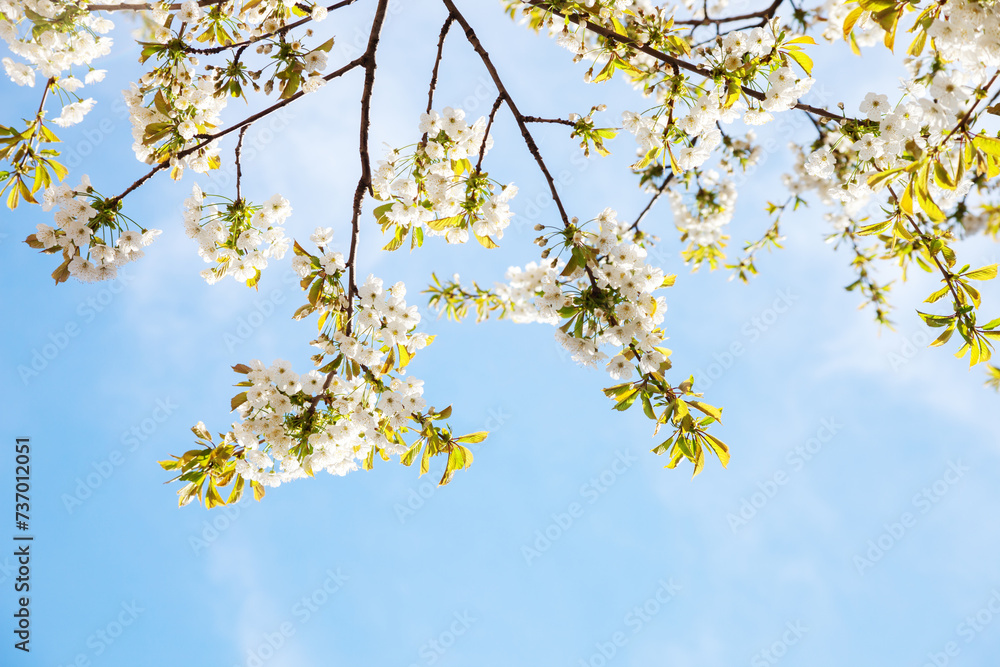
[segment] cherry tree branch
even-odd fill
[[[541,123],[560,124],[575,128],[575,123],[567,119],[551,119],[532,116],[524,116],[524,121],[531,123]]]
[[[299,27],[314,20],[310,15],[295,22],[283,26],[272,32],[263,34],[241,42],[213,47],[203,48],[197,48],[189,47],[185,48],[185,52],[200,55],[210,55],[217,54],[230,49],[243,48],[260,41],[282,34]],[[329,13],[342,7],[352,4],[358,0],[343,0],[326,8]]]
[[[665,178],[642,211],[640,213],[630,227],[631,230],[638,230],[639,226],[661,197],[667,190],[669,186],[673,181],[675,175],[672,171]]]
[[[156,9],[158,5],[151,3],[128,3],[124,4],[88,4],[83,8],[87,11],[144,11]],[[229,0],[201,0],[197,3],[201,7],[206,7],[221,4]],[[180,9],[182,5],[181,3],[174,3],[166,6],[166,10],[175,11]]]
[[[353,305],[353,297],[358,292],[355,267],[359,234],[361,210],[365,192],[370,192],[372,183],[369,144],[371,101],[375,79],[377,50],[389,0],[379,0],[374,19],[367,48],[364,57],[365,79],[361,102],[360,135],[360,151],[361,175],[354,197],[352,221],[352,237],[348,260],[349,280],[348,296],[349,304],[348,323]]]
[[[526,117],[519,110],[499,75],[488,53],[478,38],[472,27],[454,4],[453,0],[442,0],[450,13],[463,29],[467,39],[482,61],[504,101],[511,112],[519,128],[526,146],[534,159],[548,184],[550,192],[565,226],[569,227],[571,223],[555,184],[555,181],[544,161],[533,137],[528,127]]]
[[[241,158],[242,148],[244,137],[249,125],[246,125],[240,129],[237,144],[235,150],[236,180],[236,202],[242,202],[241,189],[242,171]]]
[[[183,158],[205,147],[214,141],[235,131],[251,124],[282,108],[305,95],[303,90],[257,113],[230,127],[211,135],[197,135],[203,139],[200,143],[177,153],[171,157]],[[169,166],[169,161],[164,161],[157,165],[127,188],[120,194],[108,201],[112,203],[118,202],[142,185],[156,174]],[[367,57],[363,55],[337,70],[323,77],[327,81],[337,78],[362,65]]]
[[[674,20],[674,25],[689,25],[697,27],[712,24],[720,25],[725,23],[761,19],[765,22],[774,16],[775,13],[784,0],[774,0],[769,6],[759,11],[741,15],[717,18],[708,18],[707,11],[705,17],[701,19],[690,19]]]
[[[491,129],[494,122],[495,116],[499,108],[503,104],[504,100],[503,95],[498,95],[491,109],[488,119],[487,125],[485,129],[483,141],[481,145],[475,172],[477,175],[481,173],[481,167],[485,156],[487,140]]]
[[[432,111],[434,94],[436,89],[438,78],[440,64],[442,60],[444,43],[447,35],[454,20],[453,16],[449,14],[441,29],[438,42],[436,56],[433,67],[428,93],[428,100],[426,112],[428,114]]]
[[[566,14],[559,10],[548,7],[543,0],[520,0],[523,2],[560,16],[592,32],[621,45],[633,48],[673,67],[683,69],[710,79],[714,77],[713,72],[705,67],[689,62],[643,44],[637,43],[629,37],[590,22],[588,17],[575,14]],[[825,109],[802,103],[796,103],[793,108],[799,109],[832,120],[844,120],[843,116],[835,114]],[[764,93],[742,85],[741,89],[744,94],[759,101],[763,101],[766,97]]]
[[[376,67],[376,55],[387,10],[389,0],[379,0],[376,10],[366,50],[359,60],[364,64],[365,76],[361,102],[360,135],[359,145],[361,168],[361,173],[355,193],[353,203],[351,238],[349,257],[347,261],[348,275],[348,308],[345,329],[348,336],[351,332],[351,320],[353,316],[354,297],[358,292],[356,276],[356,265],[358,241],[360,232],[360,216],[365,193],[371,188],[371,172],[369,152],[370,114]],[[329,388],[336,373],[336,369],[330,371],[325,379],[322,390],[313,397],[304,415],[304,433],[309,430],[318,404]]]

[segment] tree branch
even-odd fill
[[[241,163],[241,155],[243,142],[246,131],[249,127],[248,124],[240,129],[239,135],[235,151],[236,179],[236,202],[238,203],[242,201],[241,190],[242,168]]]
[[[666,191],[676,175],[671,171],[666,177],[645,207],[640,213],[636,219],[630,227],[631,230],[637,231],[639,226],[660,198]]]
[[[365,77],[361,103],[360,134],[360,151],[361,173],[355,193],[353,203],[351,241],[348,261],[348,308],[345,328],[347,336],[351,334],[351,322],[353,315],[354,298],[358,291],[356,280],[356,267],[357,251],[360,228],[360,215],[365,192],[371,188],[371,172],[369,154],[370,109],[376,69],[376,54],[388,6],[389,0],[379,0],[376,10],[366,50],[359,60],[364,63]],[[310,430],[316,407],[329,388],[336,373],[336,368],[328,373],[322,389],[311,401],[304,415],[304,422],[303,432]]]
[[[713,72],[705,67],[683,60],[643,44],[638,44],[626,36],[590,22],[588,17],[564,13],[546,6],[543,0],[520,0],[523,2],[560,16],[595,33],[624,46],[635,49],[671,66],[689,71],[709,79],[714,78]],[[818,107],[802,103],[796,103],[793,108],[803,110],[829,119],[841,121],[844,117]],[[766,97],[764,93],[741,85],[741,89],[744,94],[759,101],[763,101]]]
[[[575,128],[575,123],[566,119],[551,119],[532,116],[524,116],[524,121],[531,123],[543,123],[560,124]]]
[[[434,94],[436,89],[438,78],[440,64],[442,60],[444,43],[451,26],[454,21],[454,17],[449,14],[441,29],[438,43],[436,56],[433,67],[428,93],[428,100],[426,112],[428,114],[432,111]]]
[[[730,22],[736,22],[748,20],[759,19],[769,20],[774,14],[784,0],[774,0],[769,6],[756,12],[741,15],[711,19],[707,15],[701,19],[690,19],[674,20],[674,25],[689,25],[697,27],[712,24],[717,25]]]
[[[208,55],[217,54],[229,49],[241,48],[272,37],[276,35],[282,34],[301,26],[313,20],[311,16],[308,16],[290,24],[288,24],[270,33],[266,33],[238,43],[205,48],[197,48],[187,47],[184,52],[201,55]],[[327,11],[331,12],[342,7],[352,4],[358,0],[343,0],[327,7]]]
[[[457,8],[452,0],[442,0],[452,16],[462,27],[470,44],[482,60],[501,96],[514,117],[520,129],[522,136],[529,151],[535,160],[548,184],[550,192],[565,226],[569,227],[571,222],[556,188],[555,182],[544,161],[527,125],[526,117],[520,112],[504,84],[487,52],[478,38],[474,30]]]
[[[222,131],[204,137],[202,142],[194,146],[179,152],[172,157],[183,158],[203,148],[212,142],[241,128],[249,125],[300,98],[306,94],[303,90],[267,108]],[[157,173],[169,166],[169,160],[158,164],[119,195],[108,201],[112,203],[119,201],[142,185]],[[327,81],[341,76],[364,63],[365,56],[363,55],[341,68],[323,77]],[[204,135],[198,135],[200,139]]]
[[[477,175],[481,173],[481,167],[485,156],[487,140],[491,129],[494,122],[495,116],[504,99],[502,95],[498,95],[491,109],[488,119],[487,125],[485,129],[483,141],[481,145],[475,172]]]

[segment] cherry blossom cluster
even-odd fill
[[[314,255],[295,243],[296,269],[303,278],[302,285],[309,301],[295,313],[296,320],[318,313],[319,336],[311,343],[318,351],[312,358],[314,369],[298,374],[290,362],[278,359],[269,365],[257,360],[233,368],[247,378],[237,385],[244,390],[232,399],[240,418],[217,444],[201,422],[193,429],[203,447],[161,464],[164,468],[181,471],[180,479],[189,483],[179,491],[181,506],[198,497],[208,505],[225,504],[216,488],[235,482],[228,503],[238,500],[245,483],[251,484],[258,499],[267,488],[324,471],[340,477],[361,467],[371,468],[376,455],[385,460],[397,455],[405,466],[421,456],[421,472],[426,472],[429,458],[447,453],[448,463],[441,483],[446,483],[455,472],[471,464],[472,454],[462,443],[481,442],[487,434],[477,433],[454,438],[449,430],[433,424],[450,416],[451,408],[434,412],[423,397],[423,381],[406,374],[406,367],[417,351],[429,345],[433,337],[415,330],[421,319],[416,306],[407,305],[405,284],[399,282],[386,289],[381,279],[371,274],[353,296],[349,295],[342,255],[331,250],[332,228],[317,228],[311,237],[320,251]],[[417,434],[414,442],[406,442],[405,434]]]
[[[218,203],[211,203],[199,187],[195,185],[191,196],[185,201],[184,222],[186,235],[198,243],[200,256],[214,267],[202,271],[201,276],[211,285],[228,276],[252,286],[256,284],[269,259],[282,259],[290,246],[290,240],[286,237],[282,226],[292,210],[288,200],[277,194],[262,205],[254,205],[241,199],[233,201],[217,196]]]
[[[57,125],[65,127],[79,123],[96,103],[92,98],[82,99],[76,92],[85,85],[99,82],[104,79],[105,71],[92,69],[89,65],[96,59],[109,53],[112,46],[112,38],[104,36],[115,27],[110,20],[82,9],[78,3],[64,0],[27,0],[20,2],[0,1],[0,36],[17,59],[5,57],[0,60],[9,79],[19,86],[35,87],[37,74],[44,80],[52,79],[52,83],[62,94],[63,107],[60,114],[51,121]],[[86,67],[87,71],[82,80],[71,73],[74,67]]]
[[[142,228],[120,214],[117,203],[103,198],[93,188],[88,177],[84,176],[82,181],[75,189],[65,185],[53,185],[43,192],[42,207],[45,212],[54,210],[55,227],[38,223],[36,233],[25,239],[29,245],[49,254],[61,252],[65,262],[52,274],[58,283],[72,276],[83,282],[90,282],[115,279],[118,268],[143,256],[142,248],[152,243],[162,230]]]
[[[735,210],[737,191],[732,179],[721,179],[718,173],[711,169],[700,173],[694,181],[695,185],[691,196],[687,197],[678,189],[670,189],[667,194],[676,226],[691,243],[685,254],[694,256],[697,250],[721,245],[726,238],[723,228],[732,220]],[[694,257],[696,266],[702,256]]]
[[[705,430],[721,417],[721,410],[695,399],[701,396],[693,391],[693,377],[673,387],[664,376],[671,367],[670,350],[663,347],[666,300],[653,292],[673,284],[675,277],[646,262],[647,250],[635,241],[633,227],[618,220],[614,210],[606,209],[593,221],[598,229],[589,231],[574,218],[569,225],[537,240],[539,245],[547,245],[550,239],[561,241],[541,253],[543,262],[508,269],[506,282],[487,292],[475,284],[471,290],[460,285],[457,277],[443,285],[436,277],[430,289],[430,304],[458,319],[468,312],[468,303],[474,303],[480,320],[492,313],[520,322],[542,322],[558,326],[556,338],[578,364],[591,367],[603,364],[610,377],[619,383],[603,391],[616,402],[615,409],[624,411],[639,401],[646,416],[655,422],[654,436],[666,424],[674,433],[652,451],[670,456],[668,467],[675,467],[683,458],[693,462],[695,475],[704,467],[705,451],[713,451],[725,466],[729,459],[728,446]],[[570,254],[566,262],[548,256],[555,248]],[[691,415],[692,408],[704,414],[700,419]],[[603,348],[614,350],[610,358]]]
[[[391,434],[406,430],[411,414],[424,411],[423,382],[414,378],[389,375],[396,359],[409,358],[428,344],[432,338],[415,330],[421,319],[416,306],[408,306],[405,299],[406,287],[400,282],[385,290],[382,280],[371,274],[359,288],[349,333],[335,325],[336,317],[323,316],[320,336],[311,343],[320,351],[312,359],[317,368],[298,376],[287,362],[278,362],[267,368],[258,361],[250,364],[246,402],[240,407],[243,423],[233,426],[236,439],[246,450],[245,460],[237,463],[237,471],[244,477],[270,487],[320,469],[340,476],[352,471],[375,449],[388,455],[402,454],[407,448]],[[333,228],[317,228],[311,238],[321,252],[314,256],[298,249],[293,267],[305,279],[322,286],[318,292],[310,295],[310,312],[341,313],[345,294],[341,282],[345,268],[342,254],[330,250]],[[327,409],[315,411],[306,429],[301,424],[304,415],[321,399]]]
[[[375,448],[388,454],[401,455],[406,448],[386,437],[386,433],[405,429],[413,412],[421,412],[426,405],[423,395],[423,382],[413,377],[392,378],[384,392],[371,392],[363,377],[344,378],[336,375],[326,387],[324,375],[315,369],[301,375],[293,371],[289,362],[278,360],[268,366],[256,359],[249,365],[246,401],[240,407],[241,422],[233,424],[232,438],[243,450],[243,457],[236,460],[236,473],[248,481],[272,487],[322,471],[341,476],[358,469]],[[304,443],[288,425],[301,420],[312,401],[319,396],[331,407],[314,419]]]
[[[666,313],[666,300],[652,293],[672,283],[672,278],[666,279],[662,270],[645,262],[647,250],[631,240],[633,235],[627,223],[620,222],[615,211],[606,208],[595,220],[597,231],[587,231],[585,225],[575,227],[572,232],[558,231],[555,236],[563,240],[563,250],[571,255],[566,263],[554,259],[521,267],[511,267],[506,274],[507,283],[496,285],[495,294],[502,306],[501,315],[519,323],[540,322],[561,326],[555,337],[571,354],[574,361],[586,366],[593,366],[609,357],[601,348],[607,344],[620,349],[607,365],[608,372],[617,379],[629,378],[636,366],[643,373],[659,369],[666,361],[666,355],[659,347],[663,341],[662,323]]]
[[[642,169],[655,160],[672,165],[682,173],[703,166],[723,138],[718,123],[728,124],[740,118],[747,125],[761,125],[773,119],[773,113],[790,110],[811,87],[814,81],[810,76],[798,76],[790,65],[781,65],[776,55],[779,49],[798,49],[794,39],[786,39],[779,45],[775,40],[773,23],[767,28],[729,32],[708,55],[717,62],[721,71],[740,69],[738,81],[745,85],[751,84],[758,77],[766,80],[767,89],[764,98],[750,107],[740,97],[738,87],[725,78],[716,86],[705,90],[698,86],[691,86],[681,105],[687,105],[687,113],[679,114],[680,91],[688,87],[675,83],[657,88],[661,104],[646,112],[623,111],[623,128],[635,136],[641,158],[632,168]],[[751,73],[744,77],[745,70]]]
[[[176,154],[204,143],[197,135],[204,134],[221,123],[221,113],[227,103],[227,95],[217,95],[214,81],[211,76],[193,74],[197,59],[192,63],[187,59],[176,59],[170,66],[158,68],[144,75],[123,94],[132,125],[133,151],[140,161],[150,163],[170,159],[174,178],[180,178],[186,166],[197,173],[205,173],[219,165],[219,145],[214,141],[186,156],[178,158]]]
[[[518,190],[513,184],[503,185],[489,178],[480,168],[481,161],[494,143],[487,133],[488,119],[482,116],[471,125],[466,122],[464,110],[447,107],[440,113],[433,111],[420,116],[419,130],[427,137],[417,145],[413,154],[404,154],[398,150],[391,150],[373,175],[373,188],[376,198],[387,203],[377,209],[376,213],[384,230],[393,228],[395,237],[394,250],[408,234],[413,233],[416,246],[421,243],[424,234],[444,237],[448,243],[465,243],[471,234],[488,247],[494,247],[513,216],[508,203]]]

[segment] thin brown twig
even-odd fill
[[[629,229],[638,231],[638,227],[660,198],[666,191],[676,175],[671,171],[665,178],[642,211],[640,213],[632,224]]]
[[[575,128],[575,123],[567,119],[560,119],[562,118],[553,119],[531,116],[524,116],[524,121],[531,123],[545,123],[566,125]]]
[[[157,4],[147,3],[128,3],[124,4],[89,4],[83,8],[87,11],[147,11],[157,8]],[[200,7],[204,7],[222,4],[229,0],[201,0],[197,3]],[[180,10],[182,3],[174,3],[167,6],[166,9],[173,11]]]
[[[504,100],[503,95],[498,95],[491,109],[485,131],[483,141],[481,145],[475,171],[477,175],[481,173],[481,169],[485,154],[487,141],[491,129],[495,119],[495,116],[499,108],[503,104]]]
[[[440,64],[443,56],[443,49],[446,37],[454,20],[453,16],[449,14],[441,29],[438,42],[436,55],[433,67],[428,93],[428,100],[426,113],[430,114],[433,106],[433,99],[437,84]]]
[[[236,203],[242,202],[241,188],[242,172],[241,159],[242,147],[245,134],[251,125],[245,125],[240,130],[237,143],[235,150],[236,180]]]
[[[948,139],[962,128],[968,121],[981,101],[983,100],[978,96],[975,101],[959,121],[957,125],[942,139],[941,144],[944,144]],[[983,90],[988,92],[990,88],[1000,75],[1000,70],[998,70],[984,87]]]
[[[708,18],[706,10],[706,16],[701,19],[688,19],[674,20],[674,25],[681,25],[702,26],[712,24],[720,25],[719,24],[757,19],[770,19],[784,0],[773,0],[772,4],[759,11],[741,15],[716,18]]]
[[[556,205],[564,226],[569,227],[571,223],[555,184],[555,181],[542,157],[525,119],[501,79],[488,53],[478,38],[472,27],[454,4],[453,0],[442,0],[450,13],[462,27],[470,44],[479,56],[491,77],[501,96],[514,117],[527,147],[548,184],[552,198]]]
[[[241,42],[213,47],[201,48],[196,48],[188,47],[184,49],[186,53],[202,55],[210,55],[220,53],[226,50],[243,47],[244,48],[255,43],[272,37],[276,35],[284,34],[313,20],[312,16],[308,16],[293,23],[284,26],[270,33],[263,34]],[[358,0],[343,0],[326,8],[329,13],[343,7],[352,4]]]
[[[199,134],[198,137],[204,139],[198,144],[179,152],[172,157],[183,158],[203,148],[212,142],[260,119],[289,104],[305,95],[305,91],[299,91],[298,93],[246,118],[242,121],[217,133],[205,136]],[[142,185],[157,173],[169,166],[169,161],[164,161],[154,167],[120,194],[108,201],[114,203],[119,201]],[[322,78],[327,81],[337,78],[363,64],[366,56],[362,56]]]
[[[574,14],[569,14],[547,7],[542,0],[522,0],[522,2],[544,9],[560,16],[595,33],[624,46],[630,47],[655,58],[676,68],[683,69],[707,78],[714,78],[713,72],[705,67],[686,61],[643,44],[638,44],[628,37],[599,25],[591,23],[587,17]],[[845,118],[825,109],[802,103],[796,103],[793,108],[800,109],[829,119],[840,120]],[[741,89],[744,94],[759,101],[763,101],[766,97],[764,93],[741,85]]]
[[[374,16],[368,44],[364,55],[359,59],[363,61],[365,72],[365,79],[361,102],[360,135],[360,149],[361,175],[354,195],[350,250],[347,262],[348,274],[348,306],[345,329],[347,335],[351,335],[351,322],[353,315],[354,298],[358,292],[356,277],[356,266],[358,242],[360,231],[360,216],[365,193],[371,186],[371,172],[369,152],[370,113],[376,66],[376,55],[387,10],[389,0],[379,0]],[[304,432],[309,430],[318,403],[326,393],[336,373],[335,369],[328,373],[322,389],[311,401],[304,415]]]

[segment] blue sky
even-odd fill
[[[444,488],[393,462],[371,471],[290,483],[225,512],[183,507],[155,461],[190,448],[189,426],[202,419],[215,431],[227,429],[235,363],[284,358],[307,370],[312,324],[289,318],[303,298],[288,276],[290,258],[268,269],[257,293],[230,281],[209,288],[197,274],[204,266],[181,226],[181,203],[194,181],[158,177],[126,200],[128,214],[165,232],[114,284],[51,284],[52,261],[19,242],[49,216],[34,207],[3,214],[0,271],[5,285],[2,497],[13,496],[13,439],[27,434],[32,439],[32,653],[14,652],[6,613],[2,664],[132,666],[478,665],[814,665],[981,665],[1000,650],[1000,576],[997,396],[947,350],[933,349],[913,310],[937,282],[924,274],[894,289],[896,331],[880,331],[844,286],[853,280],[846,254],[831,251],[820,209],[805,209],[788,220],[786,250],[761,258],[762,275],[746,287],[724,273],[687,273],[667,206],[657,207],[647,224],[664,238],[664,269],[679,275],[665,320],[676,373],[712,374],[705,400],[726,407],[719,433],[734,451],[728,471],[712,461],[696,480],[651,454],[650,422],[638,412],[616,413],[599,389],[610,383],[605,373],[579,368],[556,346],[550,326],[424,320],[423,329],[439,337],[411,366],[433,405],[454,404],[452,423],[458,431],[492,430],[470,467]],[[356,118],[361,79],[354,74],[287,108],[289,114],[248,132],[244,192],[259,202],[279,191],[293,203],[288,232],[304,239],[316,225],[333,226],[345,251],[357,169]],[[557,221],[545,189],[510,120],[501,111],[487,168],[500,180],[519,184],[515,220],[497,251],[430,243],[414,254],[385,254],[377,225],[364,218],[360,271],[407,282],[412,303],[432,271],[490,284],[507,268],[536,259],[532,225]],[[497,3],[461,2],[525,114],[562,116],[608,102],[607,123],[646,104],[624,84],[587,86],[564,50],[503,18]],[[413,142],[443,11],[438,2],[396,2],[386,29],[375,93],[373,149]],[[85,122],[62,137],[78,165],[104,194],[117,193],[144,171],[130,152],[129,124],[116,101],[138,66],[125,27],[116,35],[123,49],[103,61],[109,79],[88,93],[100,101]],[[539,127],[538,144],[555,172],[566,172],[570,213],[588,219],[609,205],[631,218],[646,204],[626,170],[635,146],[627,135],[611,143],[612,157],[585,161],[561,128]],[[852,109],[868,90],[893,91],[895,76],[884,60],[816,46],[817,78]],[[463,105],[471,116],[486,115],[495,94],[458,30],[449,38],[437,107]],[[730,232],[734,249],[766,229],[765,202],[780,196],[787,155],[779,149],[742,189]],[[335,15],[320,27],[337,35],[330,63],[348,61],[371,2]],[[8,122],[34,108],[36,92],[4,84],[0,112]],[[978,239],[961,245],[963,260],[976,265],[998,261],[996,245]],[[11,556],[0,556],[3,609],[13,610]],[[983,313],[995,316],[998,289],[986,285]],[[36,376],[21,377],[37,351],[45,363]],[[231,185],[202,177],[203,189],[227,192]],[[787,141],[778,127],[760,132]],[[231,103],[229,120],[247,113]]]

